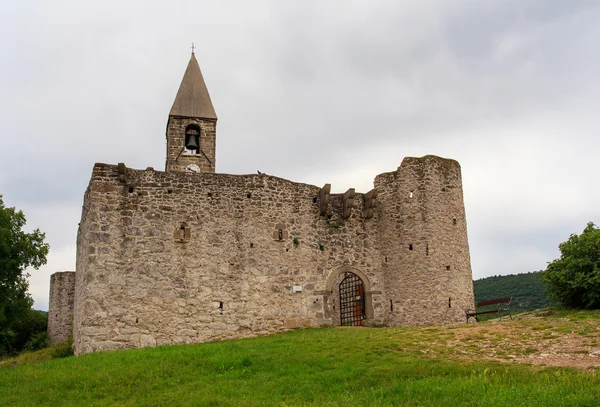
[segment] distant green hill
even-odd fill
[[[541,271],[514,275],[494,276],[485,278],[474,281],[474,293],[476,302],[505,297],[513,297],[513,301],[511,305],[511,312],[515,313],[533,310],[550,306],[551,303],[546,294],[546,289],[545,285],[541,283]]]

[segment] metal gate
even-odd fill
[[[362,321],[366,318],[365,309],[365,294],[364,285],[361,279],[355,274],[347,271],[339,286],[341,326],[358,326],[362,325]]]

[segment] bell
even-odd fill
[[[191,150],[196,150],[199,148],[198,141],[198,135],[197,135],[192,134],[187,137],[186,149]]]

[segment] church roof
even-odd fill
[[[194,53],[192,54],[170,112],[170,116],[178,116],[200,118],[217,119],[216,113],[212,104],[210,96]]]

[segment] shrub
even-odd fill
[[[25,345],[24,349],[29,351],[33,351],[43,349],[49,346],[49,338],[46,332],[38,332],[33,334]]]
[[[600,308],[600,230],[590,221],[580,235],[572,234],[567,241],[560,244],[561,257],[551,262],[543,273],[542,280],[547,286],[547,291],[550,298],[559,302],[568,307],[595,309]]]
[[[52,358],[62,358],[72,356],[74,355],[73,346],[73,340],[71,336],[66,342],[60,343],[52,346],[51,353]]]

